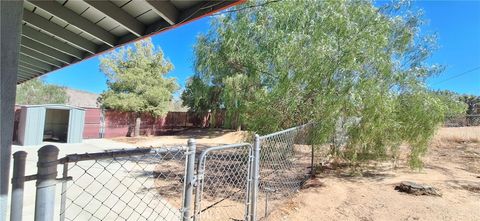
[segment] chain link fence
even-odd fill
[[[480,115],[478,114],[476,115],[471,115],[453,116],[447,117],[445,120],[444,126],[449,127],[461,127],[476,126],[480,126]]]
[[[264,136],[260,136],[258,140],[260,148],[259,177],[259,191],[257,201],[257,218],[260,220],[270,218],[275,221],[280,217],[270,217],[272,211],[281,206],[291,197],[298,192],[307,180],[312,176],[319,161],[319,157],[315,156],[316,151],[312,143],[312,129],[315,127],[313,123],[303,125]]]
[[[23,191],[23,182],[37,179],[35,214],[35,220],[54,220],[56,215],[62,220],[198,220],[274,220],[281,219],[272,212],[286,204],[291,197],[300,190],[305,183],[314,173],[317,166],[322,163],[325,155],[322,150],[328,152],[328,146],[314,146],[311,139],[315,125],[311,123],[263,136],[256,135],[253,145],[248,143],[227,145],[206,148],[198,156],[194,139],[189,140],[188,146],[182,146],[159,148],[142,148],[71,155],[58,159],[58,148],[51,146],[42,147],[39,151],[38,175],[24,176],[26,153],[15,154],[12,189]],[[12,200],[12,214],[21,219],[23,200],[19,197]],[[55,188],[61,184],[59,201]],[[61,211],[55,214],[56,208]],[[59,177],[57,169],[61,170]]]
[[[180,220],[182,215],[181,211],[182,205],[182,195],[184,184],[186,147],[171,147],[156,149],[137,149],[113,151],[106,153],[80,154],[68,155],[60,160],[63,165],[63,176],[69,180],[63,183],[61,194],[62,201],[60,214],[61,220]]]

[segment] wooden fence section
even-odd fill
[[[102,117],[102,110],[97,108],[86,108],[85,113],[85,122],[84,127],[83,138],[99,138],[101,137]]]
[[[152,135],[171,134],[181,129],[196,127],[222,127],[224,123],[225,115],[223,112],[218,113],[214,116],[210,113],[199,115],[189,112],[168,112],[166,116],[157,118],[147,114],[142,114],[141,116],[140,135]],[[86,108],[85,119],[84,138],[107,138],[125,136],[129,136],[133,129],[134,115],[135,114],[127,112],[121,112],[109,110],[103,110],[96,108]],[[215,117],[215,125],[210,125],[210,118]]]

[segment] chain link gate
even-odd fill
[[[253,149],[251,144],[246,143],[244,144],[237,144],[212,147],[205,150],[200,155],[197,168],[197,172],[194,220],[199,221],[202,217],[206,220],[249,220],[248,212],[251,201],[250,191],[252,179],[252,169]]]

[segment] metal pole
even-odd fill
[[[55,199],[55,193],[57,170],[58,157],[59,149],[55,146],[51,145],[47,145],[39,149],[38,154],[38,161],[37,166],[38,170],[37,175],[36,191],[35,210],[35,221],[52,221],[54,217]]]
[[[62,185],[61,196],[60,215],[60,221],[64,221],[65,219],[66,207],[67,195],[67,189],[68,171],[68,162],[64,162],[66,163],[63,163],[63,174]]]
[[[269,192],[273,191],[273,189],[271,189],[267,186],[266,185],[265,192],[265,207],[264,220],[267,221],[268,219],[268,202]]]
[[[24,193],[25,171],[25,165],[27,153],[24,151],[18,151],[13,154],[14,161],[13,164],[12,188],[11,208],[10,219],[12,221],[20,221],[22,220]]]
[[[202,191],[202,181],[204,172],[202,164],[202,157],[200,157],[197,165],[197,169],[195,185],[196,188],[195,195],[194,212],[193,221],[197,221],[201,219],[199,217],[201,208],[200,203]]]
[[[194,183],[194,174],[196,146],[196,142],[195,139],[191,138],[188,141],[188,147],[186,169],[185,178],[184,182],[185,182],[183,206],[183,221],[189,221],[190,219],[190,214],[192,202],[192,198]]]
[[[311,170],[310,174],[311,178],[315,177],[316,167],[314,160],[315,158],[315,148],[313,144],[311,144]]]
[[[252,186],[252,176],[253,158],[254,160],[253,151],[253,146],[250,146],[249,150],[248,161],[247,181],[246,191],[245,208],[245,214],[244,220],[248,221],[251,207],[250,205],[251,203],[251,198],[250,189]]]
[[[260,158],[260,138],[258,134],[255,135],[254,150],[254,156],[252,170],[253,174],[252,175],[253,180],[252,181],[252,188],[250,188],[251,192],[251,196],[250,198],[251,202],[250,207],[251,205],[250,212],[250,221],[255,221],[256,219],[256,208],[258,193],[259,178]]]

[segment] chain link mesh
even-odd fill
[[[250,199],[253,152],[252,144],[239,144],[211,147],[203,151],[198,159],[194,216],[199,220],[246,220],[248,205],[256,200],[257,220],[271,219],[278,220],[272,212],[284,204],[298,191],[314,172],[316,167],[324,162],[328,151],[328,146],[313,146],[312,139],[314,124],[310,123],[297,127],[259,137],[260,147],[258,194],[257,199]],[[176,147],[174,148],[163,148],[140,153],[134,151],[130,154],[123,149],[122,156],[103,157],[97,158],[92,154],[75,155],[76,159],[68,161],[64,164],[67,174],[72,178],[62,189],[63,206],[60,215],[66,220],[180,220],[182,216],[182,204],[186,163],[186,147]]]
[[[65,220],[179,220],[181,216],[182,194],[184,185],[183,181],[185,170],[185,148],[181,147],[164,148],[138,155],[138,153],[127,156],[98,159],[83,160],[64,164],[68,167],[68,176],[72,177],[62,192],[65,204],[61,212],[61,217],[65,217]],[[82,156],[88,158],[88,154]]]
[[[201,218],[204,220],[245,220],[249,184],[249,180],[252,151],[251,145],[247,144],[240,144],[238,145],[232,145],[209,148],[203,152],[199,160],[198,168],[199,186],[197,190],[197,203],[196,207],[197,221]]]
[[[450,116],[446,117],[444,124],[444,126],[449,127],[461,127],[476,126],[480,126],[480,114],[476,114],[472,115],[466,115],[454,116]]]
[[[257,218],[261,220],[269,217],[272,211],[285,203],[291,196],[299,191],[303,185],[310,177],[318,162],[315,158],[314,151],[311,140],[311,132],[314,124],[308,124],[260,137],[260,145],[259,190],[257,201]],[[276,219],[274,216],[272,220]]]

